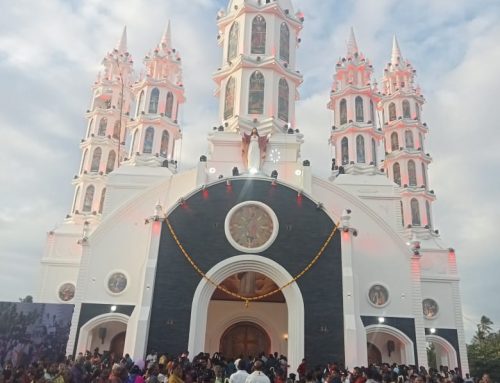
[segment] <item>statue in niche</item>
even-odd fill
[[[258,132],[257,128],[253,128],[250,135],[244,133],[242,139],[242,152],[243,162],[246,168],[255,172],[260,171],[262,162],[265,157],[266,152],[267,144],[269,140],[269,136],[261,137]]]

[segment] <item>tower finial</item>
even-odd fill
[[[347,43],[347,52],[349,57],[355,56],[354,55],[355,53],[359,53],[359,52],[355,36],[353,26],[352,28],[351,26],[349,39]]]
[[[119,52],[123,53],[127,51],[127,28],[125,25],[121,37],[117,44],[116,49]]]
[[[160,42],[163,48],[167,49],[171,49],[172,48],[171,31],[171,24],[170,20],[169,20],[163,34]]]
[[[402,58],[401,50],[400,49],[397,39],[396,35],[394,34],[393,38],[393,42],[391,58],[391,64],[393,65],[397,65]]]

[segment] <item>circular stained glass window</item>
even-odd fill
[[[244,252],[257,253],[267,249],[272,243],[277,236],[278,228],[278,221],[276,216],[270,207],[260,202],[254,201],[250,201],[238,205],[231,209],[226,218],[225,227],[227,237],[230,243],[237,249]]]
[[[439,311],[439,307],[436,301],[432,299],[428,298],[423,300],[422,305],[423,310],[423,314],[426,319],[432,319],[436,317]]]
[[[384,306],[388,303],[389,297],[389,293],[386,287],[382,285],[378,284],[376,284],[371,287],[368,294],[369,301],[375,306],[380,307]]]
[[[75,294],[75,285],[72,283],[64,283],[64,284],[60,286],[58,292],[58,296],[60,300],[66,302],[70,301],[74,298]]]
[[[127,286],[127,278],[125,274],[121,272],[114,272],[109,278],[107,284],[109,291],[115,294],[118,294],[124,291]]]

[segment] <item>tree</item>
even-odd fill
[[[19,298],[19,301],[22,303],[33,303],[33,297],[30,295],[28,295],[24,298]]]
[[[500,331],[496,333],[492,331],[493,323],[487,316],[482,316],[480,322],[477,326],[477,331],[473,338],[472,342],[467,348],[470,370],[472,376],[479,378],[485,373],[489,373],[493,381],[500,381]]]

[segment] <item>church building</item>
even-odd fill
[[[294,372],[304,357],[316,365],[336,361],[351,367],[383,362],[428,366],[430,362],[468,371],[459,282],[454,249],[444,243],[433,226],[432,205],[436,197],[428,182],[428,167],[433,159],[424,149],[429,126],[421,119],[425,100],[415,81],[416,72],[394,38],[391,55],[378,83],[371,63],[359,48],[352,29],[343,58],[336,62],[328,107],[316,113],[332,113],[333,124],[328,138],[335,154],[328,179],[315,176],[310,162],[300,154],[310,127],[298,125],[295,115],[302,75],[295,63],[305,16],[293,8],[292,0],[230,0],[227,8],[216,14],[222,63],[213,73],[219,105],[219,122],[208,130],[208,148],[193,168],[179,170],[177,164],[182,133],[178,112],[185,102],[181,54],[173,47],[170,24],[145,58],[143,74],[135,77],[125,29],[116,47],[103,58],[101,71],[92,87],[92,100],[86,114],[87,126],[81,142],[81,163],[73,180],[75,196],[69,213],[60,226],[49,233],[41,265],[41,281],[37,301],[73,304],[74,310],[67,352],[71,354],[97,348],[142,359],[148,351],[178,353],[221,352],[228,357],[276,352],[286,355]],[[436,361],[428,361],[428,345],[434,345]]]

